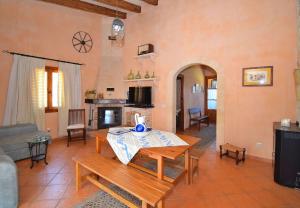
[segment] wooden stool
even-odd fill
[[[191,149],[190,152],[190,171],[189,175],[190,173],[191,184],[193,181],[193,176],[196,171],[197,173],[197,177],[199,174],[199,167],[198,167],[200,155],[202,153],[194,149]]]
[[[246,150],[245,148],[241,148],[230,144],[228,143],[227,143],[223,145],[220,145],[220,157],[222,160],[222,156],[226,155],[227,156],[235,159],[236,160],[236,164],[237,166],[240,161],[244,162],[245,160],[245,154]],[[235,157],[230,156],[229,153],[230,152],[235,153]],[[242,153],[242,157],[240,160],[239,156],[239,153]],[[223,153],[223,150],[227,152]]]

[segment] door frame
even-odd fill
[[[204,112],[206,116],[208,113],[208,107],[207,109],[208,103],[207,105],[208,99],[207,95],[208,85],[208,79],[216,79],[217,81],[217,75],[211,75],[209,76],[205,76],[204,92],[204,96],[205,100],[204,105]]]
[[[181,109],[183,110],[181,110],[179,115],[180,119],[179,128],[178,130],[184,131],[184,126],[185,122],[184,115],[185,114],[184,111],[184,75],[180,74],[179,74],[176,79],[176,80],[180,80],[181,82],[181,90],[180,99],[181,97],[180,101]],[[176,84],[176,88],[177,90],[177,86]],[[177,94],[176,95],[177,97]],[[177,125],[176,126],[177,128]]]

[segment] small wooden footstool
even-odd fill
[[[227,144],[220,145],[220,158],[223,159],[221,158],[225,155],[232,158],[236,160],[236,165],[238,165],[240,161],[244,162],[245,160],[245,154],[246,150],[245,148],[241,148],[230,144],[229,143],[225,143]],[[235,153],[235,157],[229,155],[229,152]],[[240,160],[239,155],[241,153],[242,153],[242,157]],[[225,153],[222,152],[225,151]]]

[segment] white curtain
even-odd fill
[[[81,78],[80,65],[71,64],[59,62],[59,71],[58,102],[58,115],[59,119],[58,124],[59,122],[58,132],[59,136],[65,136],[67,133],[66,128],[67,130],[68,122],[68,113],[69,109],[81,108]]]
[[[43,68],[35,68],[37,69],[33,70],[31,75],[32,81],[31,80],[32,86],[32,99],[31,97],[32,103],[33,113],[35,122],[40,130],[45,130],[45,108],[47,105],[46,101],[47,93],[47,85],[45,69]]]
[[[19,123],[36,123],[40,130],[44,130],[45,126],[45,104],[43,101],[46,95],[46,91],[44,87],[44,78],[45,74],[44,71],[45,65],[45,61],[42,59],[14,55],[12,68],[11,71],[7,95],[7,100],[6,104],[4,117],[3,121],[3,125],[13,125]]]

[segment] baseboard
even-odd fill
[[[267,158],[265,158],[249,154],[248,155],[246,150],[246,161],[247,159],[247,158],[263,162],[268,163],[273,163],[272,161],[274,160]],[[220,149],[216,146],[216,150],[218,153],[218,154],[220,153]]]
[[[246,158],[248,158],[259,161],[268,163],[272,163],[272,159],[260,157],[252,155],[247,154],[249,155],[247,155],[246,153]]]

